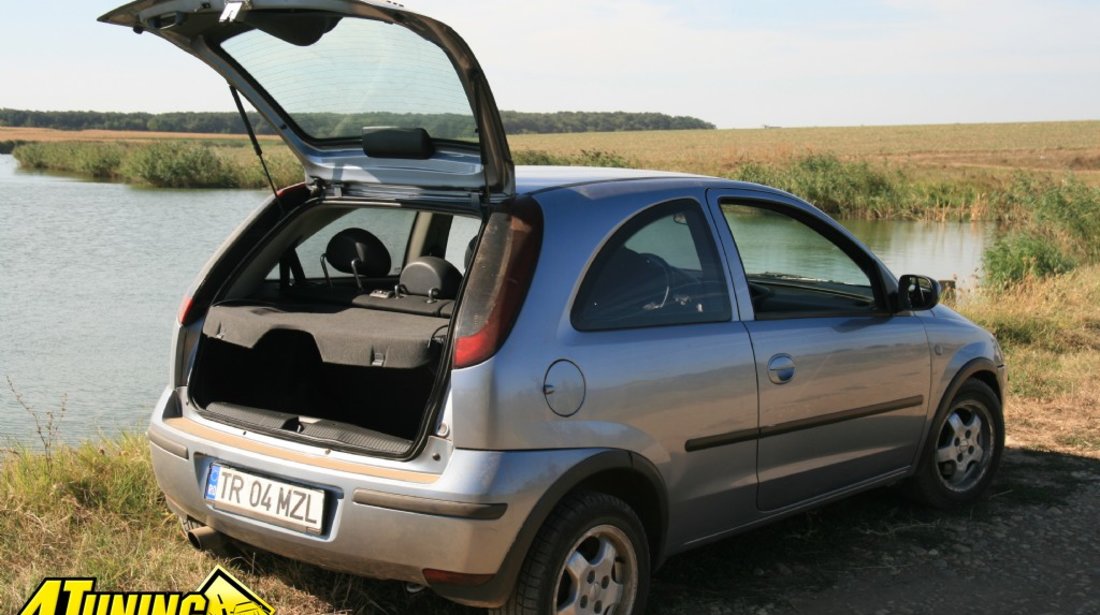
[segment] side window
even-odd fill
[[[731,232],[747,277],[757,318],[779,318],[875,311],[876,304],[873,281],[860,265],[833,241],[802,221],[783,213],[763,206],[739,203],[722,203],[721,210]]]
[[[699,205],[695,201],[683,200],[654,206],[637,215],[616,232],[595,258],[581,286],[571,314],[574,328],[587,331],[726,321],[731,320],[732,314],[726,282],[707,221]]]
[[[480,228],[482,222],[477,218],[454,216],[448,234],[446,251],[444,259],[457,267],[460,272],[465,273],[466,269],[466,256],[468,247]]]
[[[303,241],[296,250],[307,278],[323,278],[323,272],[320,260],[333,236],[351,227],[365,230],[377,237],[386,247],[390,256],[390,275],[398,275],[403,267],[409,239],[416,214],[414,211],[401,209],[359,208],[350,211]]]

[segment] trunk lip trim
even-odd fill
[[[240,435],[232,434],[198,423],[186,417],[173,417],[162,420],[165,426],[211,443],[230,447],[236,450],[258,454],[281,460],[313,467],[373,477],[419,484],[428,484],[436,482],[441,475],[432,473],[367,465],[284,449],[277,446],[248,439]]]

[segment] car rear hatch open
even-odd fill
[[[484,74],[466,43],[448,26],[389,2],[366,0],[138,0],[107,13],[99,20],[160,36],[208,64],[246,97],[271,124],[301,162],[307,175],[336,193],[385,200],[481,204],[505,199],[514,192],[514,171],[500,117]]]

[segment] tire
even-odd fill
[[[1004,445],[1004,421],[1001,401],[991,388],[983,382],[971,379],[962,385],[952,400],[937,412],[914,475],[907,484],[908,495],[919,502],[938,508],[950,508],[973,503],[981,498],[989,488],[999,465]]]
[[[560,612],[631,615],[644,613],[648,591],[650,568],[650,552],[645,530],[636,513],[622,500],[606,494],[591,492],[581,492],[568,497],[557,506],[538,533],[522,566],[516,586],[506,605],[489,612],[498,615],[555,615]]]

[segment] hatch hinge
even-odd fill
[[[239,15],[242,10],[249,10],[253,7],[251,0],[228,0],[225,4],[223,11],[219,18],[219,23],[229,23],[237,21]]]
[[[329,183],[327,192],[334,198],[338,199],[343,197],[344,190],[342,184],[338,182],[334,182],[330,184]]]
[[[312,199],[316,199],[318,203],[323,202],[326,197],[327,185],[325,181],[318,177],[313,176],[309,176],[307,180],[307,188]]]

